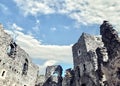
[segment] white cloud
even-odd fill
[[[48,60],[50,61],[46,61],[44,64],[44,66],[47,66],[45,67],[50,66],[54,65],[58,62],[54,60]]]
[[[8,22],[7,25],[8,29],[12,31],[17,31],[15,30],[19,31],[23,31],[24,29],[18,26],[16,23],[12,23]]]
[[[39,41],[32,36],[30,35],[25,34],[20,31],[16,31],[18,30],[14,31],[15,33],[16,35],[17,33],[16,43],[17,41],[18,45],[22,46],[20,47],[22,48],[33,58],[38,58],[44,60],[52,60],[68,63],[72,63],[72,54],[71,45],[66,46],[54,45],[44,45],[40,42],[42,41]],[[5,31],[10,33],[13,34],[15,34],[10,31]]]
[[[53,27],[49,29],[52,31],[56,31],[57,30],[56,27]]]
[[[103,20],[107,20],[111,22],[112,22],[113,25],[119,25],[120,27],[120,24],[118,23],[120,20],[119,16],[120,14],[120,10],[119,12],[120,8],[120,1],[116,0],[118,1],[114,0],[65,0],[65,6],[63,10],[64,10],[64,13],[62,14],[66,14],[70,16],[69,17],[77,21],[79,27],[79,24],[85,24],[83,25],[92,24],[101,24]]]
[[[22,31],[24,29],[16,25],[16,23],[13,23],[12,25],[12,29],[19,30],[17,31]]]
[[[40,13],[47,14],[49,14],[54,13],[54,9],[53,9],[48,6],[48,2],[47,4],[44,0],[14,0],[19,8],[24,12],[24,15],[28,15],[31,14],[32,15],[36,15]]]
[[[1,11],[5,14],[10,14],[10,12],[7,6],[3,4],[0,3],[0,11]]]
[[[57,10],[58,12],[58,9],[62,9],[62,8],[64,5],[64,0],[58,0],[60,1],[56,0],[13,0],[17,5],[20,9],[22,11],[23,11],[25,16],[28,15],[34,15],[35,16],[41,14],[49,14],[56,13]]]
[[[37,19],[36,22],[38,24],[40,24],[40,20]]]
[[[37,34],[38,34],[40,30],[40,26],[36,24],[33,28],[32,26],[32,30]]]
[[[8,9],[5,5],[0,3],[0,7],[5,10],[9,10]]]
[[[40,74],[44,74],[45,72],[46,67],[48,66],[55,65],[59,63],[61,63],[72,64],[73,60],[72,62],[72,54],[71,45],[66,46],[54,45],[44,45],[40,42],[42,41],[39,41],[32,36],[33,35],[28,35],[21,32],[22,31],[15,30],[14,32],[19,35],[17,36],[16,40],[16,43],[23,49],[28,53],[31,58],[45,60],[45,61],[42,65],[38,64],[40,70]],[[8,33],[13,35],[14,34],[13,32],[9,30],[4,30]]]
[[[40,65],[38,64],[40,70],[40,74],[45,74],[46,67],[49,66],[56,65],[57,63],[57,61],[53,60],[48,60],[42,65]]]
[[[111,22],[112,22],[113,26],[114,25],[120,26],[119,22],[120,20],[120,16],[119,18],[120,14],[120,1],[118,0],[58,0],[60,1],[56,0],[14,0],[17,4],[18,7],[22,10],[23,10],[24,14],[29,15],[39,15],[40,13],[43,14],[48,14],[57,13],[69,16],[71,18],[77,21],[78,24],[86,24],[84,25],[91,24],[101,24],[103,20],[107,20]]]
[[[19,34],[15,32],[18,31],[23,31],[23,28],[19,27],[16,23],[10,24],[12,23],[8,23],[7,26],[9,30],[10,31],[6,31],[10,34],[11,34],[11,36],[14,40],[15,42],[16,40],[16,39],[18,35]]]
[[[33,32],[32,30],[32,32],[36,33],[34,34],[39,34],[40,30],[40,20],[36,19],[36,21],[34,27],[32,27]]]
[[[63,26],[64,29],[69,30],[71,28],[68,26]]]

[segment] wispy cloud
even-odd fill
[[[40,43],[42,42],[40,42],[33,37],[31,36],[26,35],[20,32],[17,32],[17,34],[19,34],[17,38],[17,41],[20,46],[21,44],[21,47],[29,53],[32,58],[39,58],[45,60],[52,60],[50,59],[54,60],[61,61],[68,63],[72,62],[72,57],[71,53],[72,54],[71,50],[71,46],[66,46],[52,45],[44,45]],[[68,60],[69,57],[69,62]]]
[[[72,54],[71,45],[62,46],[58,45],[45,45],[40,42],[42,41],[39,41],[36,39],[31,35],[25,34],[22,32],[16,29],[14,32],[18,35],[17,36],[16,41],[18,44],[19,45],[27,52],[28,52],[29,55],[33,58],[38,58],[44,60],[52,60],[59,61],[67,63],[72,63]],[[11,34],[15,34],[13,33],[12,32],[7,30],[6,32],[9,32]]]
[[[29,15],[29,14],[33,15],[37,16],[36,15],[41,13],[46,14],[50,14],[55,12],[54,9],[50,8],[47,1],[45,0],[46,1],[42,0],[13,0],[15,1],[17,5],[21,10],[22,11],[24,12],[24,15]]]
[[[10,12],[7,6],[3,4],[0,3],[0,11],[5,14],[10,14]]]
[[[112,22],[114,24],[119,24],[118,21],[120,21],[119,17],[120,13],[120,11],[117,10],[120,10],[120,1],[112,0],[95,0],[97,1],[91,0],[66,0],[66,6],[64,10],[66,10],[65,14],[66,13],[68,13],[69,17],[71,17],[71,18],[76,20],[79,23],[86,24],[84,25],[91,24],[98,24],[102,23],[103,20],[107,20]]]
[[[7,29],[11,30],[12,31],[23,31],[24,29],[23,28],[18,26],[16,23],[12,23],[8,22],[7,25]]]
[[[71,28],[68,26],[63,26],[64,29],[69,30]]]
[[[58,0],[60,1],[56,0],[14,0],[19,8],[24,12],[24,14],[28,15],[32,15],[47,14],[51,14],[56,13],[69,16],[70,18],[75,19],[78,24],[84,24],[84,25],[91,24],[101,24],[103,20],[107,20],[111,22],[115,25],[120,26],[119,22],[120,20],[119,15],[120,17],[120,1],[118,0],[95,0],[97,1],[93,0]],[[80,25],[76,25],[78,26]]]
[[[58,29],[55,27],[50,28],[51,31],[56,31]]]
[[[20,31],[23,31],[23,28],[22,28],[17,25],[15,24],[17,23],[13,23],[11,27],[12,27],[12,29]]]
[[[35,32],[35,34],[39,34],[40,30],[40,20],[36,19],[36,21],[34,27],[32,27],[33,32]]]

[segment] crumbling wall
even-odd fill
[[[102,25],[100,27],[100,33],[102,36],[102,40],[104,44],[104,45],[107,49],[108,55],[110,60],[111,59],[113,58],[114,60],[115,57],[119,57],[120,53],[120,47],[119,49],[120,45],[120,37],[119,39],[118,34],[116,30],[112,28],[114,27],[107,21],[104,21]]]
[[[98,52],[99,59],[100,58],[102,57],[101,64],[100,63],[101,67],[101,76],[103,80],[104,78],[104,83],[102,84],[107,84],[109,86],[120,86],[120,80],[119,76],[120,74],[119,70],[120,64],[119,65],[120,61],[120,40],[117,32],[114,28],[113,30],[113,26],[107,21],[104,21],[102,25],[100,27],[100,33],[102,36],[102,40],[104,44],[104,46],[106,49],[106,53],[108,54],[108,59],[106,61],[104,60],[103,59],[106,58],[107,55],[105,54],[104,54],[100,56],[101,52],[102,51]]]
[[[88,34],[87,33],[83,33],[78,41],[75,45],[74,44],[72,48],[73,54],[74,67],[75,73],[75,80],[76,86],[83,86],[81,85],[85,86],[83,85],[88,86],[99,86],[98,83],[99,85],[99,81],[96,71],[98,68],[97,58],[98,59],[96,52],[97,47],[102,47],[103,45],[103,44],[100,37],[96,37]]]
[[[43,85],[45,81],[45,75],[38,75],[37,79],[36,84],[35,86],[43,86]]]
[[[75,83],[75,71],[70,68],[66,70],[66,73],[63,79],[62,86],[76,86]]]
[[[38,71],[38,67],[34,64],[32,62],[28,54],[22,49],[17,45],[16,50],[16,54],[13,56],[12,57],[9,53],[8,55],[8,51],[10,44],[10,42],[13,40],[9,34],[5,33],[2,25],[0,25],[0,85],[3,86],[34,86],[36,81]],[[25,64],[26,62],[27,66],[23,64]],[[22,72],[24,71],[25,73]]]
[[[62,76],[62,72],[63,70],[61,66],[59,65],[55,65],[53,66],[49,66],[46,68],[45,81],[43,85],[44,86],[62,86],[62,79],[63,81]]]
[[[82,57],[85,57],[87,50],[86,51],[85,40],[84,39],[85,33],[83,33],[79,40],[78,41],[78,42],[73,45],[72,48],[73,57],[74,69],[82,62]]]

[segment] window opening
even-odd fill
[[[84,71],[86,71],[86,66],[87,65],[83,64]]]
[[[81,50],[79,48],[78,50],[78,56],[82,55],[81,54]]]
[[[2,74],[3,77],[5,75],[5,71],[3,71]]]
[[[81,86],[86,86],[86,84],[82,84]]]

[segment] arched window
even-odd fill
[[[5,74],[5,71],[2,72],[2,78]]]
[[[25,62],[28,63],[28,59],[26,57]]]
[[[85,72],[86,70],[86,66],[87,65],[83,64],[83,69],[84,67],[83,71]]]
[[[10,43],[10,44],[7,50],[7,54],[10,56],[14,57],[15,54],[16,56],[16,50],[17,44],[12,40]]]
[[[28,59],[25,59],[25,63],[23,64],[23,68],[22,75],[27,75],[28,67]]]
[[[5,79],[7,71],[3,69],[0,74],[1,76],[0,77],[4,79]]]
[[[77,75],[80,79],[80,69],[78,65],[76,68]]]

